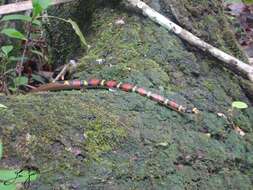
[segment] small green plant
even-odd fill
[[[232,108],[240,109],[244,109],[248,108],[248,105],[246,103],[239,101],[235,101],[233,102],[232,103]]]
[[[38,174],[37,173],[33,171],[23,170],[17,171],[19,170],[12,170],[0,169],[0,190],[16,190],[16,185],[19,183],[23,183],[28,181],[34,181],[38,178]],[[3,151],[3,145],[1,139],[0,140],[0,160],[2,159]]]
[[[0,33],[14,39],[21,40],[23,45],[21,56],[16,56],[14,60],[18,61],[16,65],[16,69],[11,71],[16,71],[17,75],[12,76],[12,80],[11,87],[7,87],[14,92],[18,89],[19,86],[23,86],[28,84],[28,78],[25,76],[21,76],[24,68],[24,62],[30,58],[26,56],[33,55],[39,57],[40,61],[42,57],[46,61],[48,60],[44,53],[39,50],[37,46],[33,42],[33,38],[36,38],[37,34],[33,32],[33,28],[37,28],[42,30],[42,23],[41,21],[44,16],[42,16],[43,11],[47,9],[51,3],[51,0],[32,0],[32,4],[33,8],[31,16],[19,14],[8,15],[3,17],[0,22],[13,21],[22,21],[27,25],[26,34],[24,34],[20,31],[14,28],[5,28],[0,31]],[[13,49],[12,45],[6,45],[1,47],[2,53],[2,57],[4,57],[3,64],[4,65],[0,74],[2,77],[0,78],[6,85],[6,65],[10,64],[10,60],[9,54]],[[60,20],[70,24],[78,37],[79,37],[82,45],[88,50],[88,45],[77,23],[70,19],[66,20],[58,17],[51,16],[47,16],[47,18],[51,18]],[[1,83],[0,86],[4,86]]]
[[[2,86],[5,86],[6,88],[7,84],[6,83],[8,74],[7,69],[7,65],[12,61],[10,60],[15,59],[9,55],[12,53],[13,47],[12,45],[5,45],[7,46],[2,46],[1,49],[0,57],[2,58],[2,64],[0,65],[1,71],[0,71],[2,78]],[[24,76],[19,76],[21,77],[15,77],[13,81],[13,86],[8,88],[10,89],[14,92],[16,91],[18,86],[26,85],[28,82],[28,78]]]
[[[234,119],[237,113],[236,110],[239,109],[244,109],[248,108],[248,106],[245,102],[240,101],[236,101],[232,102],[230,110],[229,108],[226,115],[222,113],[218,113],[216,114],[220,117],[223,117],[227,122],[231,128],[235,130],[239,135],[244,136],[245,134],[245,133],[240,127],[235,124]]]
[[[233,103],[232,101],[231,107],[228,111],[229,116],[232,118],[235,116],[237,110],[245,109],[249,107],[248,106],[245,102],[239,101],[234,101]]]
[[[236,132],[242,136],[246,135],[245,134],[243,130],[238,126],[237,126],[233,120],[234,116],[235,118],[236,113],[236,109],[244,109],[248,108],[248,106],[245,102],[239,101],[235,101],[233,102],[232,102],[231,106],[231,110],[230,108],[228,112],[229,114],[229,118],[231,118],[227,120],[229,120],[229,122]]]
[[[0,66],[0,78],[2,82],[0,84],[3,88],[6,88],[7,85],[5,81],[6,81],[7,73],[7,66],[10,62],[10,53],[12,52],[13,48],[13,46],[11,45],[5,45],[7,46],[2,46],[0,52],[1,63]]]

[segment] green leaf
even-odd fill
[[[7,185],[3,183],[0,183],[0,189],[3,190],[16,190],[16,184],[11,184]]]
[[[9,53],[13,50],[13,46],[12,45],[8,45],[6,46],[2,46],[1,49],[6,56],[8,56]]]
[[[1,104],[0,105],[0,109],[7,109],[7,107],[5,105]]]
[[[232,103],[232,107],[235,108],[240,109],[244,109],[248,108],[248,105],[246,103],[239,101],[235,101]]]
[[[34,171],[30,171],[22,170],[24,171],[20,172],[18,178],[17,176],[17,172],[20,170],[6,170],[2,169],[4,170],[0,170],[0,181],[4,181],[14,179],[16,178],[15,183],[21,183],[26,181],[29,177],[30,175],[30,181],[34,181],[39,177],[38,172]]]
[[[9,59],[11,61],[21,61],[23,59],[25,61],[29,60],[28,59],[28,57],[18,57],[10,56]]]
[[[26,37],[20,32],[13,28],[5,28],[7,29],[3,29],[1,32],[1,33],[6,35],[12,38],[21,39],[22,40],[26,40]]]
[[[44,57],[43,53],[37,50],[31,50],[31,52],[43,58]]]
[[[42,8],[43,9],[45,10],[46,9],[50,6],[51,2],[51,0],[37,0],[37,1],[40,5]]]
[[[88,45],[79,27],[76,22],[70,19],[68,19],[67,22],[69,22],[72,26],[72,27],[77,35],[79,36],[80,40],[85,47],[88,47]]]
[[[32,3],[33,7],[33,16],[34,18],[38,16],[42,13],[43,9],[42,8],[38,2],[38,0],[34,0],[32,1],[33,5]]]
[[[16,77],[14,80],[15,86],[20,86],[28,84],[28,78],[24,76],[20,76],[22,77]]]
[[[252,4],[253,2],[253,0],[242,0],[243,3],[248,4]]]
[[[39,83],[45,84],[46,82],[44,78],[39,75],[32,74],[32,80],[34,81],[41,82]]]
[[[40,26],[42,25],[41,21],[40,21],[36,19],[35,19],[31,22],[34,24]]]
[[[31,50],[32,53],[37,54],[35,55],[42,57],[40,58],[46,59],[44,60],[48,62],[48,57],[41,52],[37,50]]]
[[[33,16],[34,18],[41,14],[43,10],[38,1],[39,0],[34,0],[32,1],[33,11]]]
[[[51,2],[51,0],[34,0],[32,1],[33,9],[33,17],[37,17],[39,15],[43,12],[43,10],[47,9]]]
[[[14,15],[9,15],[5,16],[0,20],[2,21],[6,21],[19,20],[31,22],[32,21],[32,17],[26,15],[18,14],[12,14]]]
[[[1,160],[3,153],[3,145],[1,139],[0,140],[0,160]]]
[[[41,24],[42,23],[38,20],[33,20],[33,18],[29,16],[20,14],[12,14],[14,15],[9,15],[5,16],[0,20],[3,21],[7,21],[18,20],[23,21],[32,22],[32,23],[40,26]]]

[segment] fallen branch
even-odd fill
[[[2,15],[14,13],[28,10],[32,9],[32,1],[24,1],[22,2],[14,3],[0,6],[0,16]],[[51,5],[62,4],[60,3],[65,3],[73,1],[74,0],[52,0]]]
[[[142,13],[147,16],[152,20],[157,23],[169,30],[173,32],[178,36],[189,43],[199,48],[204,51],[209,52],[210,54],[223,62],[224,62],[225,67],[226,66],[233,71],[235,71],[238,75],[238,73],[242,74],[246,77],[252,82],[253,82],[253,67],[226,53],[217,48],[216,48],[202,40],[188,31],[184,29],[156,11],[147,5],[147,4],[140,0],[128,0],[128,1],[131,5],[140,9],[141,9]]]
[[[79,67],[79,62],[78,64],[75,60],[70,60],[69,63],[64,65],[60,72],[52,82],[54,83],[58,81],[61,77],[62,79],[60,80],[64,80],[64,78],[66,74],[66,73],[70,73],[70,74],[74,73],[77,69],[78,65]]]
[[[66,63],[61,71],[52,82],[53,82],[53,83],[57,81],[62,77],[63,79],[61,80],[64,80],[64,77],[69,67],[68,63],[67,65]]]

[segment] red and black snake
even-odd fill
[[[139,87],[130,83],[124,83],[118,82],[114,80],[107,80],[91,79],[87,81],[85,80],[80,80],[60,81],[43,85],[37,88],[32,90],[32,92],[48,91],[55,90],[75,89],[90,88],[96,88],[115,89],[119,89],[126,92],[134,92],[142,96],[148,97],[150,99],[162,105],[180,113],[192,113],[196,114],[199,113],[198,109],[196,108],[187,108],[184,106],[177,104],[177,103],[162,96],[151,92],[152,91],[148,91],[141,87]]]

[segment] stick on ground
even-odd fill
[[[213,56],[222,61],[226,67],[235,72],[241,74],[252,82],[253,82],[253,66],[247,64],[234,57],[207,43],[202,40],[188,31],[184,29],[156,11],[147,5],[147,4],[140,0],[128,0],[128,1],[132,6],[136,7],[142,11],[143,15],[147,16],[152,20],[157,23],[169,30],[173,32],[182,39],[195,46],[204,51],[208,52]]]
[[[15,3],[9,4],[0,6],[0,16],[2,15],[14,13],[28,10],[32,9],[32,1],[28,0],[30,1],[26,1]],[[60,3],[65,3],[73,1],[74,0],[52,0],[51,5],[62,4]]]

